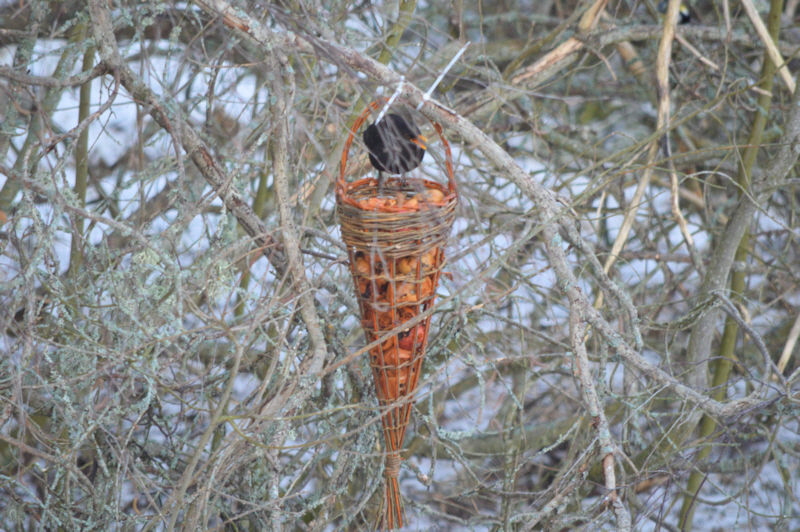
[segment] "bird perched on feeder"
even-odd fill
[[[382,182],[382,173],[386,172],[390,174],[403,174],[416,168],[420,165],[425,153],[427,140],[413,122],[400,115],[391,113],[386,115],[380,120],[368,126],[363,133],[363,140],[368,150],[370,163],[379,172],[378,177],[379,189]]]

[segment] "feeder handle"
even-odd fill
[[[346,169],[349,151],[355,137],[356,133],[361,127],[372,112],[380,109],[388,100],[388,98],[381,98],[370,103],[355,120],[350,130],[344,146],[341,158],[339,176],[337,182],[337,195],[344,195],[348,188],[348,184],[345,178]],[[456,191],[456,183],[454,175],[454,168],[452,158],[452,152],[449,143],[443,133],[443,129],[439,123],[430,121],[442,142],[445,152],[445,164],[448,176],[448,191],[453,195]]]

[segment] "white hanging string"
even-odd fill
[[[405,76],[401,76],[400,81],[396,89],[393,94],[381,110],[375,122],[376,124],[380,122],[383,118],[386,112],[397,98],[402,91],[405,83]]]
[[[450,70],[464,53],[471,43],[469,40],[454,56],[429,88],[423,95],[422,99],[415,109],[419,110],[427,102],[430,100],[433,93],[436,88],[441,82]],[[401,93],[406,82],[405,76],[401,75],[399,84],[392,95],[388,100],[381,110],[375,122],[377,124],[382,120],[388,110]]]
[[[435,89],[441,82],[445,76],[463,54],[471,43],[468,41],[455,55],[444,69],[430,87],[426,93],[424,93],[422,99],[416,108],[418,110],[429,100]]]

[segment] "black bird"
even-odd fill
[[[382,177],[380,173],[401,174],[411,171],[419,166],[426,152],[425,138],[414,123],[397,114],[387,114],[378,122],[370,125],[363,131],[363,140],[369,152],[369,159],[373,167],[379,171],[379,183]]]

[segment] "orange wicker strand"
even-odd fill
[[[376,178],[362,178],[350,183],[345,180],[348,154],[356,133],[372,112],[380,109],[384,101],[371,103],[356,120],[345,143],[336,187],[337,209],[343,239],[348,249],[349,263],[361,315],[361,322],[368,342],[381,341],[368,352],[381,414],[387,450],[385,468],[385,498],[382,527],[389,529],[403,527],[402,505],[398,480],[403,442],[410,419],[414,392],[417,386],[427,345],[431,321],[430,315],[403,329],[403,325],[433,308],[436,290],[445,260],[443,249],[454,220],[457,196],[450,148],[438,124],[432,123],[444,147],[448,181],[446,185],[419,178],[388,178],[379,191]]]
[[[386,506],[385,511],[382,517],[383,521],[383,527],[388,529],[397,528],[402,528],[403,524],[402,506],[399,488],[398,479],[400,463],[401,459],[399,453],[392,453],[386,455],[384,476],[386,480],[385,485],[385,502]]]

